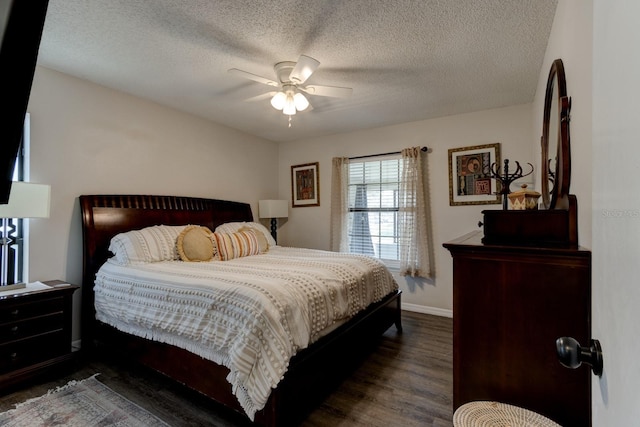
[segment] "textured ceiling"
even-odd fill
[[[287,141],[530,102],[532,101],[558,0],[143,0],[50,0],[39,56],[40,65],[163,104],[273,141]],[[270,106],[269,100],[247,101],[273,89],[227,72],[234,67],[275,80],[274,63],[297,60],[301,53],[320,60],[320,66],[306,83],[353,88],[353,95],[348,99],[308,96],[314,109],[294,115],[291,128],[287,128],[287,117]]]

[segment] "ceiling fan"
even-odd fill
[[[268,93],[255,98],[271,97],[272,106],[289,116],[289,123],[296,111],[302,111],[309,107],[309,102],[303,93],[311,95],[343,98],[351,95],[353,88],[330,86],[324,86],[312,84],[308,85],[304,84],[321,63],[315,59],[301,54],[297,62],[286,61],[275,64],[274,70],[277,77],[277,81],[235,68],[229,69],[228,72],[279,89],[278,91]]]

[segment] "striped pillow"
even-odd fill
[[[257,236],[253,230],[248,230],[246,231],[240,231],[233,233],[226,233],[214,232],[212,238],[217,248],[218,256],[221,261],[224,261],[247,256],[260,254],[260,247]]]
[[[254,230],[263,234],[267,240],[269,246],[276,246],[276,243],[269,230],[263,225],[257,222],[229,222],[218,226],[214,231],[216,232],[229,233],[240,231],[241,228],[249,228]]]
[[[249,227],[242,227],[237,231],[253,231],[255,234],[259,244],[260,249],[260,253],[264,253],[268,252],[269,248],[269,244],[264,234],[261,232],[257,230],[253,229]]]
[[[109,249],[115,256],[115,260],[122,265],[177,260],[179,257],[176,246],[177,237],[183,230],[186,226],[171,226],[159,225],[138,230],[134,230],[116,235],[111,239]]]

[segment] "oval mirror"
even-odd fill
[[[567,96],[565,75],[562,59],[556,59],[553,63],[550,70],[546,88],[543,121],[543,132],[541,140],[542,147],[541,182],[542,205],[547,209],[569,209],[570,161],[569,117],[570,107],[570,100]]]

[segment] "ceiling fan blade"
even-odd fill
[[[228,72],[248,79],[264,84],[275,87],[280,85],[276,82],[267,78],[257,75],[244,71],[234,68],[228,70]]]
[[[318,85],[308,85],[310,86],[300,87],[298,88],[302,90],[311,95],[324,96],[332,97],[343,98],[351,96],[353,89],[345,87],[324,86]]]
[[[320,62],[315,59],[305,55],[300,55],[300,56],[295,66],[291,72],[289,78],[293,83],[297,84],[301,84],[305,82],[313,73],[317,69],[320,64]]]
[[[245,101],[251,102],[256,101],[260,101],[272,98],[277,92],[273,91],[269,92],[259,95],[245,99]]]

